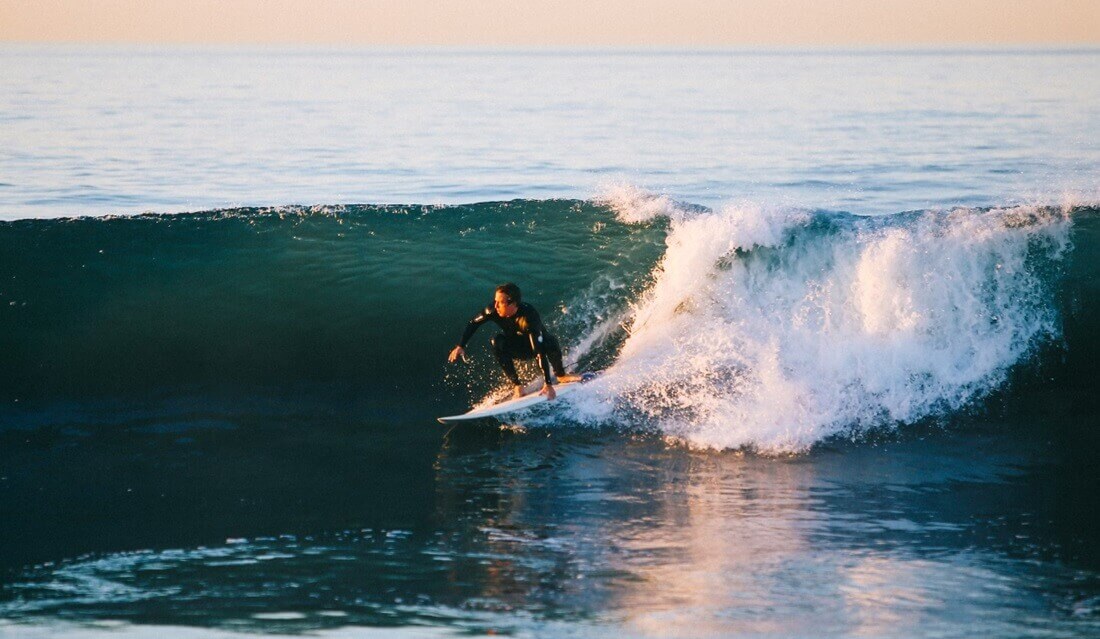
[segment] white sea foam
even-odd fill
[[[717,211],[687,211],[664,197],[624,188],[603,198],[624,221],[645,221],[659,215],[670,218],[667,250],[654,275],[653,284],[634,307],[628,337],[614,366],[573,404],[582,420],[640,417],[668,435],[697,447],[750,448],[776,453],[802,451],[832,435],[916,420],[958,409],[993,390],[1039,340],[1058,335],[1057,315],[1044,269],[1056,263],[1068,247],[1070,222],[1067,214],[1034,206],[989,210],[962,209],[878,218],[859,218],[749,205],[729,206]]]

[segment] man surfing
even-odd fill
[[[458,345],[450,352],[448,360],[452,363],[465,356],[465,347],[480,325],[491,320],[504,331],[491,338],[492,350],[505,375],[514,387],[514,397],[521,397],[523,389],[515,368],[514,359],[528,360],[536,358],[543,372],[544,384],[539,393],[551,401],[556,397],[551,370],[559,383],[581,380],[579,375],[566,375],[562,361],[562,353],[557,339],[546,331],[540,316],[533,306],[522,301],[519,287],[511,282],[496,287],[492,306],[486,308],[468,323]]]

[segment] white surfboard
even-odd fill
[[[444,424],[499,416],[525,409],[542,402],[547,401],[546,397],[535,392],[531,392],[518,398],[511,399],[487,406],[476,408],[462,414],[436,418],[439,422]],[[557,399],[568,394],[588,382],[597,377],[598,373],[584,373],[580,380],[558,384],[554,386]],[[541,384],[536,384],[536,388],[541,388]]]

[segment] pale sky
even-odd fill
[[[287,44],[402,47],[606,47],[655,48],[909,46],[944,45],[975,46],[1035,45],[1086,46],[1100,45],[1100,0],[0,0],[0,42]]]

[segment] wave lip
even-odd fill
[[[695,447],[748,448],[775,453],[800,452],[829,437],[920,420],[956,411],[988,394],[1004,382],[1007,372],[1041,343],[1060,337],[1060,316],[1055,298],[1057,274],[1070,247],[1071,218],[1066,210],[1038,207],[933,211],[876,218],[749,205],[729,206],[716,211],[684,212],[659,199],[639,197],[639,212],[619,212],[620,219],[652,219],[655,210],[670,219],[665,253],[654,273],[652,285],[638,301],[619,359],[588,401],[577,403],[580,418],[607,419],[617,413],[640,416],[663,433]],[[617,205],[629,209],[631,198],[621,197]]]

